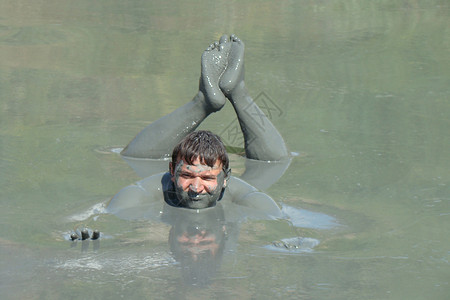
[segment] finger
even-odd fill
[[[97,240],[100,236],[100,232],[98,230],[94,230],[91,238],[93,240]]]

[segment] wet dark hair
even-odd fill
[[[179,160],[184,159],[187,163],[192,164],[195,159],[199,158],[201,162],[211,167],[213,167],[216,161],[219,160],[222,164],[222,168],[227,171],[229,167],[229,159],[225,147],[220,138],[220,137],[209,131],[199,130],[201,131],[195,131],[187,135],[174,149],[172,153],[172,163],[175,167]]]

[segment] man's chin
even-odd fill
[[[215,205],[215,201],[213,201],[213,202],[208,199],[203,199],[195,200],[191,199],[185,202],[187,208],[194,209],[201,209],[211,207]]]
[[[195,209],[201,209],[215,206],[217,202],[221,197],[222,193],[214,193],[190,194],[179,189],[177,191],[177,196],[180,201],[181,205],[186,208]],[[223,188],[221,191],[223,192]]]

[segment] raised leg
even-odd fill
[[[266,161],[277,161],[288,157],[288,152],[284,142],[280,134],[271,122],[265,115],[249,95],[244,82],[244,51],[245,47],[243,42],[232,34],[229,39],[231,44],[228,57],[228,65],[226,70],[222,76],[219,84],[221,89],[232,104],[237,115],[244,138],[245,144],[245,150],[247,158]]]
[[[167,157],[172,151],[176,144],[186,135],[196,129],[199,125],[208,115],[221,109],[226,102],[226,98],[219,87],[219,81],[228,64],[228,56],[231,46],[228,37],[224,36],[219,41],[211,44],[204,52],[201,59],[201,74],[199,87],[199,91],[192,101],[191,101],[169,114],[157,120],[146,127],[125,147],[121,154],[125,156],[139,158],[158,158]]]

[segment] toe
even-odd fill
[[[219,39],[220,44],[226,43],[231,40],[227,37],[229,36],[225,34],[221,36],[220,41]]]
[[[240,42],[240,39],[234,34],[233,33],[230,37],[232,41],[236,42]]]

